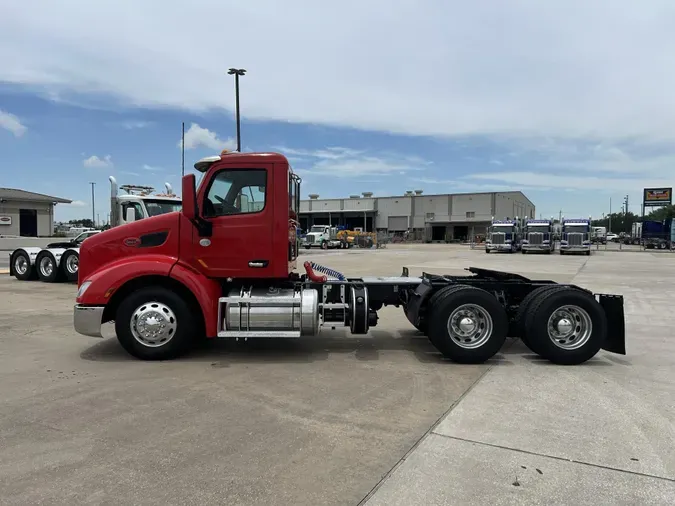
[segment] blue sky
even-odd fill
[[[96,211],[102,218],[108,213],[108,175],[115,175],[119,182],[180,186],[180,122],[186,121],[186,165],[234,144],[233,84],[226,72],[229,66],[244,66],[249,72],[242,80],[243,147],[247,150],[284,152],[304,178],[303,192],[338,198],[365,191],[387,196],[418,188],[428,193],[523,190],[542,215],[595,216],[617,209],[628,194],[632,212],[639,212],[642,187],[673,186],[675,173],[675,73],[669,60],[675,49],[675,4],[660,0],[599,2],[514,0],[496,3],[429,0],[391,2],[347,0],[331,6],[305,0],[243,2],[196,0],[187,4],[173,0],[64,1],[9,5],[0,21],[0,185],[74,199],[74,205],[57,205],[57,220],[91,216],[90,180],[96,182]]]

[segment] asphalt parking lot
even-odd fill
[[[410,270],[457,274],[470,265],[509,270],[533,277],[573,282],[596,291],[625,294],[628,356],[602,354],[581,367],[558,367],[539,360],[518,342],[509,341],[500,354],[483,366],[461,366],[443,361],[425,337],[413,330],[399,309],[386,309],[368,338],[356,338],[337,331],[298,341],[213,342],[178,361],[148,364],[125,355],[110,330],[103,341],[78,335],[72,329],[73,285],[16,281],[3,274],[0,281],[0,504],[227,504],[330,505],[537,504],[675,504],[675,346],[672,309],[675,254],[596,252],[593,256],[486,255],[483,251],[445,245],[389,246],[383,250],[313,252],[306,256],[350,275],[398,275],[405,264]]]

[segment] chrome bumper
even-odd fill
[[[74,308],[73,318],[75,331],[83,335],[94,337],[102,337],[101,328],[104,306],[89,306],[75,305]]]

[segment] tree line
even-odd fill
[[[611,217],[611,230],[614,232],[630,232],[633,223],[643,221],[663,221],[669,218],[675,218],[675,206],[671,205],[658,208],[651,211],[643,217],[631,212],[626,213],[620,212],[610,214],[601,219],[593,220],[591,226],[596,226],[609,228],[610,219]]]

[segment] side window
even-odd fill
[[[266,200],[266,187],[267,171],[263,169],[227,169],[217,173],[211,182],[204,201],[203,212],[204,217],[213,217],[237,214],[247,214],[260,212],[264,209]]]
[[[124,203],[122,206],[122,220],[126,222],[126,214],[128,209],[130,208],[134,209],[135,220],[137,221],[143,219],[143,212],[141,207],[139,203],[135,203]]]

